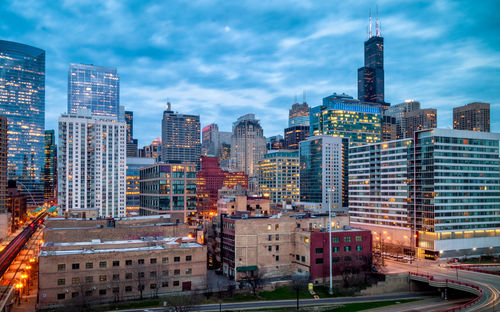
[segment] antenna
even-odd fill
[[[376,7],[376,36],[379,37],[380,37],[381,34],[380,33],[379,23],[378,12],[378,4]]]
[[[371,9],[370,7],[369,14],[369,38],[373,37],[372,36],[372,26],[371,13]]]

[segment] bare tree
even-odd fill
[[[252,290],[254,296],[256,296],[256,290],[260,287],[263,282],[262,275],[258,270],[245,271],[245,276],[243,276],[240,281],[248,285]]]
[[[198,299],[196,299],[200,297],[199,296],[193,295],[174,295],[166,298],[165,301],[166,302],[169,309],[168,311],[177,312],[186,312],[193,311],[195,306],[199,303]]]
[[[298,274],[298,273],[292,275],[292,289],[295,291],[296,295],[296,308],[298,312],[299,310],[299,297],[300,291],[306,287],[309,281],[309,275],[308,273],[302,274]]]

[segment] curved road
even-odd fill
[[[495,275],[462,270],[458,270],[458,281],[466,282],[480,286],[483,291],[483,296],[478,302],[467,309],[467,311],[495,311],[500,308],[500,277]],[[431,275],[436,278],[443,279],[457,280],[457,270],[448,268],[448,265],[442,262],[438,262],[427,260],[418,260],[412,264],[399,262],[386,259],[386,265],[384,273],[393,273],[414,272]]]

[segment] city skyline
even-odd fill
[[[102,7],[89,2],[44,4],[33,1],[1,3],[0,8],[4,14],[4,24],[0,29],[0,38],[35,46],[46,51],[46,129],[57,129],[57,118],[66,111],[67,69],[71,62],[116,67],[120,73],[121,85],[120,103],[128,110],[134,111],[136,136],[140,146],[148,144],[161,133],[160,115],[168,98],[180,113],[200,115],[202,127],[215,121],[222,131],[229,131],[236,117],[253,112],[262,123],[265,137],[282,134],[287,125],[288,111],[294,101],[294,96],[306,91],[306,100],[312,108],[321,104],[321,99],[335,92],[357,96],[357,69],[363,64],[363,43],[368,37],[368,10],[375,16],[375,3],[369,2],[317,6],[307,2],[258,4],[229,4],[216,6],[204,1],[179,6],[163,7],[151,4],[106,2]],[[385,41],[385,99],[394,105],[408,99],[419,100],[425,108],[438,108],[438,127],[452,127],[453,108],[477,101],[492,103],[491,132],[500,132],[500,118],[494,113],[500,106],[498,100],[500,92],[496,87],[499,76],[500,44],[494,33],[499,24],[494,17],[495,2],[482,2],[480,6],[465,2],[441,2],[429,5],[413,4],[402,6],[397,2],[379,3],[379,16]]]

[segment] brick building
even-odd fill
[[[188,229],[186,225],[176,225],[166,221],[161,217],[143,217],[114,220],[80,220],[48,219],[44,233],[45,242],[42,246],[39,258],[39,308],[44,309],[66,306],[79,307],[95,304],[142,298],[149,298],[187,291],[206,289],[206,247],[198,244],[191,238],[185,236]],[[85,231],[85,238],[82,238],[82,231]],[[106,225],[97,224],[104,221]]]
[[[243,172],[231,172],[222,170],[219,166],[218,159],[217,157],[203,156],[201,158],[201,165],[202,169],[196,174],[197,194],[197,210],[200,218],[209,219],[216,214],[217,210],[218,191],[224,187],[231,189],[239,185],[245,188],[248,188],[248,176]]]

